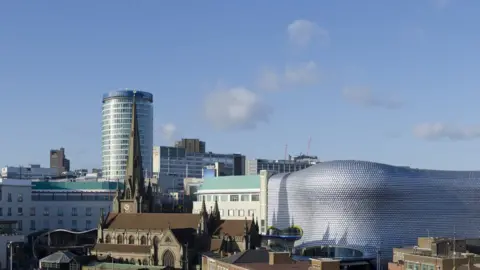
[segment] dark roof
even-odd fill
[[[174,229],[191,228],[196,229],[199,223],[201,217],[199,214],[177,213],[110,213],[106,219],[105,224],[105,229],[142,229],[146,230],[153,229],[167,229],[169,228]]]
[[[60,263],[58,264],[70,263],[76,256],[76,255],[68,251],[58,251],[48,256],[41,259],[40,262],[41,263]]]
[[[102,253],[114,252],[125,253],[134,253],[141,254],[150,253],[150,251],[151,247],[147,245],[138,245],[116,244],[112,244],[98,243],[94,246],[93,250]]]
[[[226,262],[232,264],[255,263],[262,263],[269,262],[269,253],[267,250],[263,249],[259,249],[257,250],[248,250],[241,252],[235,254],[228,257],[222,258],[221,261]]]
[[[220,234],[224,234],[232,236],[243,236],[244,234],[244,230],[245,224],[246,222],[249,229],[253,221],[249,220],[245,221],[246,220],[222,220],[219,226],[218,226],[214,232],[214,235]]]
[[[267,262],[268,263],[261,263],[239,264],[235,264],[249,270],[287,270],[294,269],[303,270],[307,270],[309,269],[311,265],[309,262],[303,261],[301,262],[296,262],[288,264],[277,264],[271,265]]]
[[[179,229],[171,229],[172,232],[175,237],[181,246],[184,246],[187,242],[191,248],[194,243],[195,239],[195,235],[196,231],[194,228],[181,228]]]

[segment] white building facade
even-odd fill
[[[258,219],[261,231],[263,226],[265,228],[267,213],[267,192],[266,188],[269,175],[267,171],[262,171],[260,175],[238,176],[229,176],[210,178],[205,178],[203,183],[199,188],[197,192],[197,200],[193,204],[193,213],[199,213],[201,209],[204,200],[209,213],[217,201],[222,219],[242,220],[246,218],[251,218],[254,216]]]
[[[0,177],[4,178],[21,179],[43,179],[47,178],[56,177],[58,173],[57,168],[44,168],[39,165],[32,165],[25,166],[7,166],[2,168]]]
[[[17,221],[17,227],[19,232],[25,235],[44,229],[65,229],[82,231],[96,227],[102,212],[106,214],[110,211],[118,182],[48,182],[44,181],[34,182],[30,180],[6,179],[0,179],[0,219]]]
[[[128,147],[131,124],[133,95],[135,97],[137,108],[137,114],[139,126],[140,140],[142,159],[142,163],[146,174],[152,174],[152,168],[153,130],[153,94],[141,91],[122,90],[108,93],[103,96],[102,117],[102,167],[103,177],[109,179],[123,179],[125,175],[128,152]]]

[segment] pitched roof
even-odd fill
[[[219,225],[214,232],[214,235],[219,234],[227,234],[231,236],[243,236],[244,232],[245,222],[247,222],[248,229],[249,228],[250,228],[252,221],[250,220],[244,221],[246,220],[222,220]]]
[[[260,189],[260,175],[243,175],[241,176],[224,176],[208,178],[205,178],[203,183],[200,187],[198,191],[200,192],[204,190],[211,190],[234,189]]]
[[[40,262],[43,263],[43,262],[48,263],[57,263],[61,264],[66,263],[70,263],[76,256],[76,255],[68,251],[58,251],[48,256],[41,259]]]
[[[93,251],[95,251],[103,253],[113,252],[126,253],[132,253],[141,254],[150,253],[151,246],[147,245],[136,245],[118,244],[114,244],[98,243],[93,247]]]
[[[196,231],[194,228],[181,228],[179,229],[171,229],[172,232],[175,237],[179,243],[182,246],[188,243],[190,247],[194,244],[195,239],[195,235]]]
[[[176,213],[111,213],[106,217],[105,228],[108,229],[142,229],[146,230],[153,229],[157,229],[161,230],[170,228],[173,229],[192,228],[196,229],[199,223],[201,216],[200,214]]]
[[[269,262],[269,253],[267,250],[261,249],[257,249],[259,250],[248,250],[241,252],[235,254],[221,259],[221,261],[226,262],[232,264],[259,263],[262,263]]]

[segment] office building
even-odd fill
[[[479,233],[480,209],[478,202],[480,191],[480,171],[448,171],[415,169],[362,161],[331,161],[318,164],[297,172],[273,175],[268,181],[268,225],[280,229],[294,226],[302,232],[302,238],[295,242],[294,254],[318,256],[319,250],[328,250],[327,255],[331,257],[360,258],[376,258],[379,253],[383,261],[390,260],[392,248],[400,245],[415,245],[417,238],[428,233],[432,236],[453,236],[455,232],[463,237],[477,237]]]
[[[140,145],[143,161],[143,168],[147,176],[151,175],[152,169],[153,128],[153,94],[140,91],[124,90],[107,93],[103,96],[102,117],[102,169],[103,177],[107,179],[123,179],[125,175],[128,152],[128,140],[131,131],[132,113],[132,104],[134,96],[136,100],[138,113],[138,124],[140,135]]]
[[[261,211],[262,201],[267,200],[265,195],[263,200],[261,200],[261,187],[262,177],[267,181],[268,174],[259,174],[261,175],[243,176],[225,176],[221,177],[205,178],[203,182],[198,188],[197,193],[197,200],[193,202],[193,213],[199,213],[204,202],[206,205],[207,209],[213,208],[217,200],[221,217],[226,220],[243,220],[246,218],[250,219],[255,216],[261,222]]]
[[[19,167],[8,166],[1,169],[1,175],[0,177],[4,178],[19,179],[44,179],[53,178],[58,176],[58,168],[43,168],[39,166],[41,165],[36,165],[32,164],[27,166],[17,166]]]
[[[245,170],[247,175],[253,175],[257,174],[262,170],[266,170],[275,173],[285,173],[298,171],[309,167],[320,162],[316,156],[311,156],[301,155],[285,160],[276,160],[260,159],[246,160]]]
[[[51,182],[43,181],[33,182],[30,180],[8,179],[0,179],[0,219],[13,221],[17,221],[18,231],[26,235],[44,229],[72,229],[81,231],[87,229],[95,228],[99,217],[102,212],[106,213],[111,210],[112,201],[116,191],[118,182]]]
[[[223,164],[221,166],[222,174],[227,175],[245,175],[245,156],[238,154],[219,154],[210,152],[204,153],[188,153],[184,148],[176,147],[161,146],[159,147],[154,147],[153,150],[154,174],[164,173],[162,174],[175,175],[184,178],[201,178],[205,166],[215,165],[216,162]]]
[[[200,139],[191,139],[183,138],[175,143],[175,147],[177,147],[184,148],[187,153],[205,153],[206,151],[206,143],[203,141],[198,140]]]
[[[63,147],[59,149],[54,149],[50,150],[50,156],[49,154],[50,162],[50,168],[54,168],[57,169],[57,176],[58,176],[62,175],[62,173],[71,171],[70,170],[70,160],[66,158],[65,150]]]
[[[5,220],[1,218],[0,219],[0,269],[10,269],[10,258],[12,258],[12,266],[16,269],[22,269],[18,263],[18,258],[21,252],[21,248],[23,248],[23,244],[26,240],[23,234],[20,233],[17,229],[17,224],[15,221]]]

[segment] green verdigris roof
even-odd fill
[[[236,189],[260,189],[260,175],[243,175],[241,176],[223,176],[219,177],[205,178],[203,183],[200,187],[198,191],[207,190],[213,190]]]
[[[32,182],[32,189],[35,190],[113,190],[117,189],[117,182]],[[123,183],[119,183],[120,188],[123,189]]]

